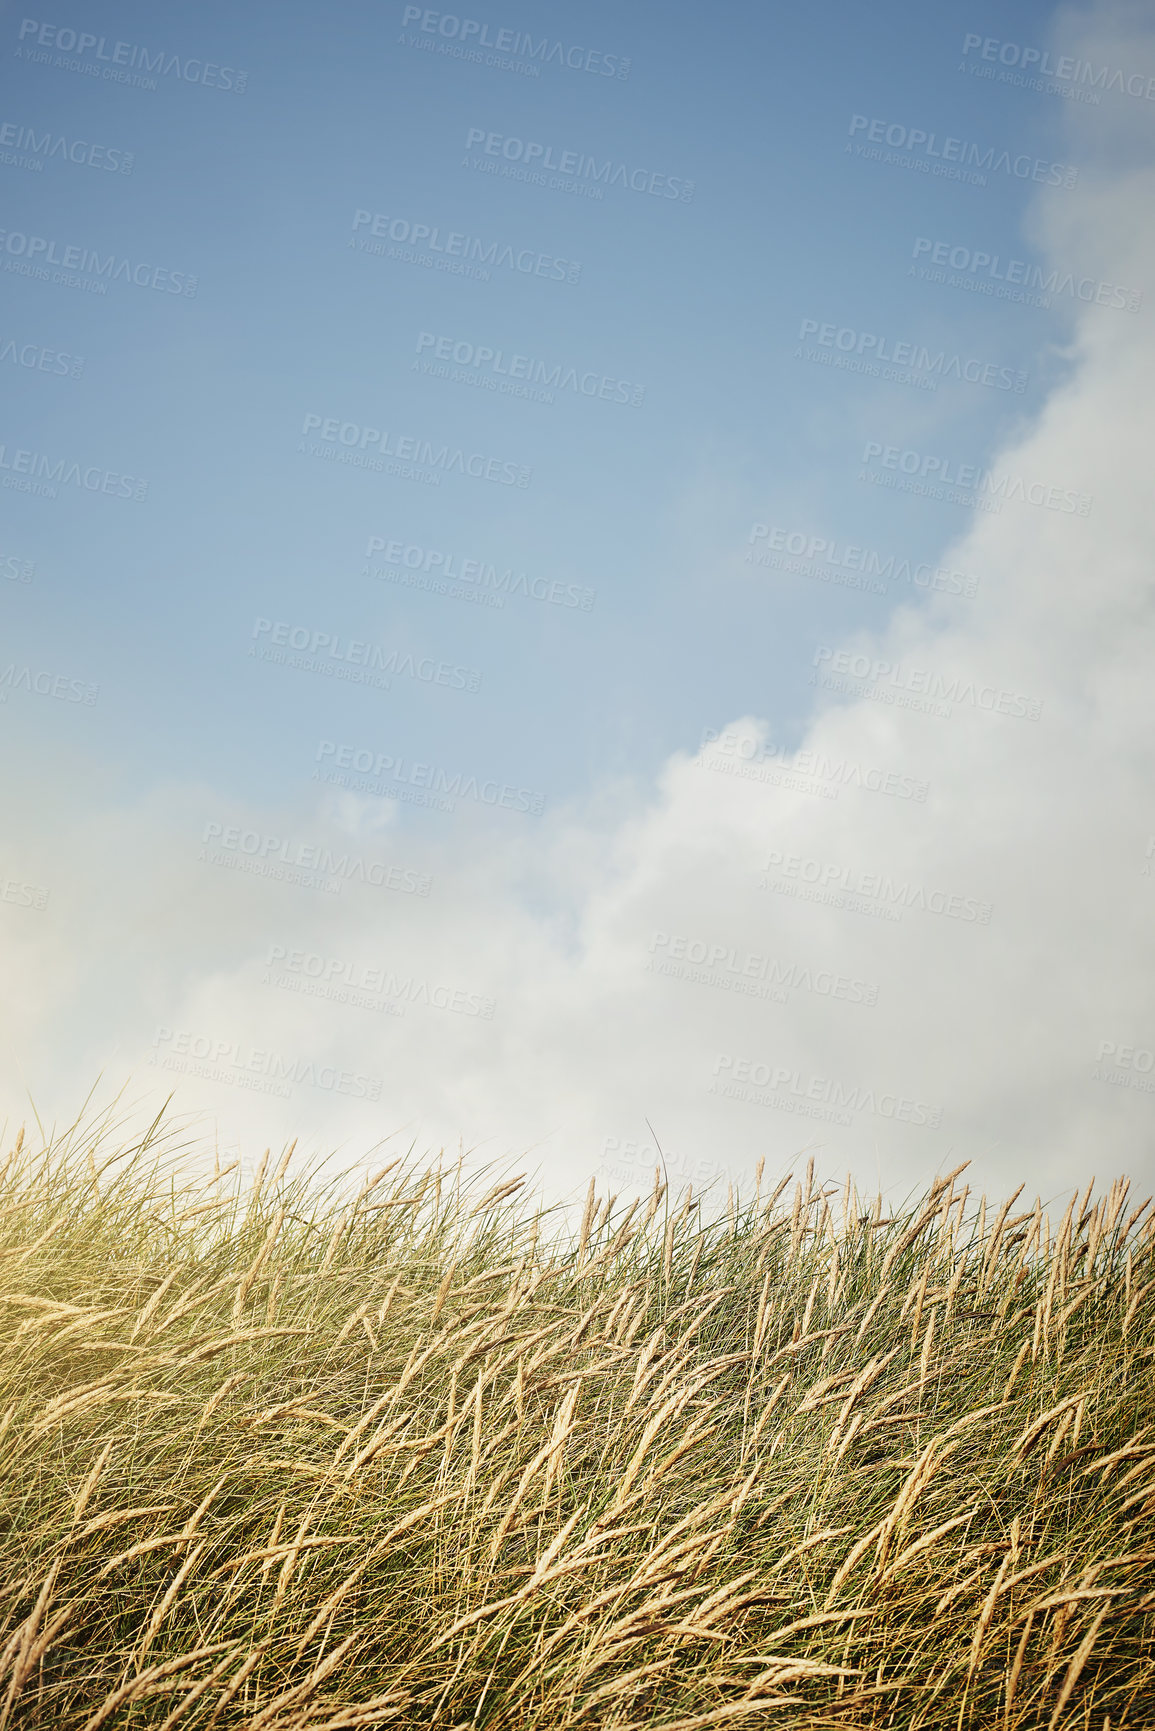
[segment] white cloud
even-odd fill
[[[799,763],[853,764],[835,799],[735,773],[737,752],[675,756],[644,800],[617,786],[542,820],[470,817],[420,851],[379,804],[335,807],[329,828],[311,811],[233,814],[261,834],[341,838],[434,874],[429,898],[349,883],[335,896],[212,867],[196,858],[211,792],[172,787],[125,810],[78,817],[43,835],[19,869],[53,885],[49,909],[0,909],[10,1001],[4,1097],[18,1119],[23,1087],[65,1112],[102,1066],[112,1082],[160,1088],[174,1077],[146,1061],[184,1036],[216,1046],[231,1083],[182,1076],[177,1101],[211,1110],[229,1139],[345,1146],[351,1159],[383,1134],[426,1147],[464,1145],[540,1168],[551,1192],[572,1190],[606,1160],[620,1183],[632,1168],[620,1145],[650,1142],[647,1118],[678,1171],[748,1177],[759,1155],[772,1173],[813,1143],[827,1172],[905,1189],[968,1157],[976,1185],[1054,1193],[1122,1170],[1151,1183],[1155,1029],[1155,877],[1143,873],[1155,819],[1150,404],[1155,398],[1155,346],[1150,315],[1080,307],[1069,376],[1023,439],[995,456],[993,469],[1094,495],[1089,517],[1015,501],[976,520],[944,561],[981,575],[980,599],[898,610],[884,630],[839,644],[868,658],[1043,700],[1040,720],[955,704],[949,717],[819,690]],[[1155,282],[1155,172],[1133,169],[1138,103],[1065,116],[1094,156],[1077,192],[1041,201],[1033,222],[1055,257],[1094,276],[1141,285]],[[812,866],[761,880],[770,854],[959,898],[954,914],[906,907],[897,921],[870,912],[885,898],[866,890],[860,912],[790,896]],[[401,1017],[265,984],[274,945],[316,955],[340,983],[375,967],[411,984]],[[1155,63],[1148,20],[1122,6],[1063,26],[1111,62]],[[653,943],[668,961],[684,941],[719,947],[730,989],[652,971]],[[262,1074],[257,1053],[349,1082],[297,1082],[285,1100],[241,1084]],[[805,977],[782,1003],[733,988],[758,984],[771,959]],[[929,783],[926,802],[854,785],[868,770]],[[834,1089],[848,1124],[765,1103],[827,1099]],[[766,1076],[757,1100],[711,1091],[720,1080]],[[733,738],[768,743],[765,723],[753,715],[731,721]],[[990,904],[989,925],[967,917],[968,905]],[[492,1021],[468,1006],[492,998]],[[877,985],[877,1004],[852,1001]],[[941,1108],[941,1126],[916,1122]]]

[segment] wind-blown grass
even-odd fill
[[[688,1196],[618,1206],[592,1192],[579,1233],[527,1205],[515,1183],[482,1194],[455,1170],[399,1164],[346,1200],[262,1168],[243,1194],[229,1172],[181,1190],[157,1166],[147,1142],[104,1169],[75,1145],[13,1150],[0,1178],[0,1731],[10,1727],[490,1728],[901,1727],[1120,1731],[1155,1725],[1155,1234],[1123,1184],[1073,1198],[1057,1232],[1045,1211],[976,1203],[952,1176],[893,1217],[805,1181],[743,1201],[709,1224]]]

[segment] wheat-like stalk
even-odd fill
[[[1126,1181],[1071,1196],[1055,1230],[1042,1198],[1017,1214],[957,1187],[961,1168],[888,1217],[853,1190],[785,1176],[770,1196],[730,1191],[716,1216],[663,1184],[621,1206],[591,1185],[580,1222],[529,1201],[524,1179],[402,1160],[373,1174],[352,1200],[266,1153],[246,1191],[232,1167],[197,1185],[165,1165],[162,1126],[123,1154],[77,1132],[34,1149],[22,1136],[0,1171],[0,1448],[0,1728],[310,1731],[378,1725],[460,1731],[685,1731],[702,1726],[954,1731],[1142,1731],[1155,1722],[1155,1594],[1155,1231],[1146,1203],[1129,1211]]]

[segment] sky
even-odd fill
[[[966,1159],[976,1189],[1057,1196],[1097,1175],[1149,1184],[1155,1089],[1151,617],[1155,19],[1129,0],[1075,7],[888,3],[552,5],[483,0],[459,13],[398,4],[225,6],[0,10],[0,367],[0,977],[0,1115],[67,1123],[92,1091],[150,1115],[168,1095],[212,1143],[246,1158],[289,1139],[353,1172],[385,1148],[514,1163],[552,1196],[649,1187],[656,1162],[676,1184],[741,1188],[813,1156],[821,1173],[901,1195]]]

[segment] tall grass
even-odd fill
[[[1073,1198],[1057,1231],[1042,1207],[989,1206],[948,1178],[893,1216],[805,1180],[742,1200],[708,1223],[691,1197],[655,1192],[627,1208],[591,1193],[579,1232],[527,1204],[516,1184],[481,1192],[456,1169],[395,1165],[345,1201],[265,1163],[242,1192],[234,1170],[183,1188],[155,1161],[146,1143],[108,1165],[77,1144],[13,1149],[0,1177],[0,1727],[428,1727],[569,1731],[783,1726],[1120,1731],[1155,1725],[1155,1232],[1123,1182]]]

